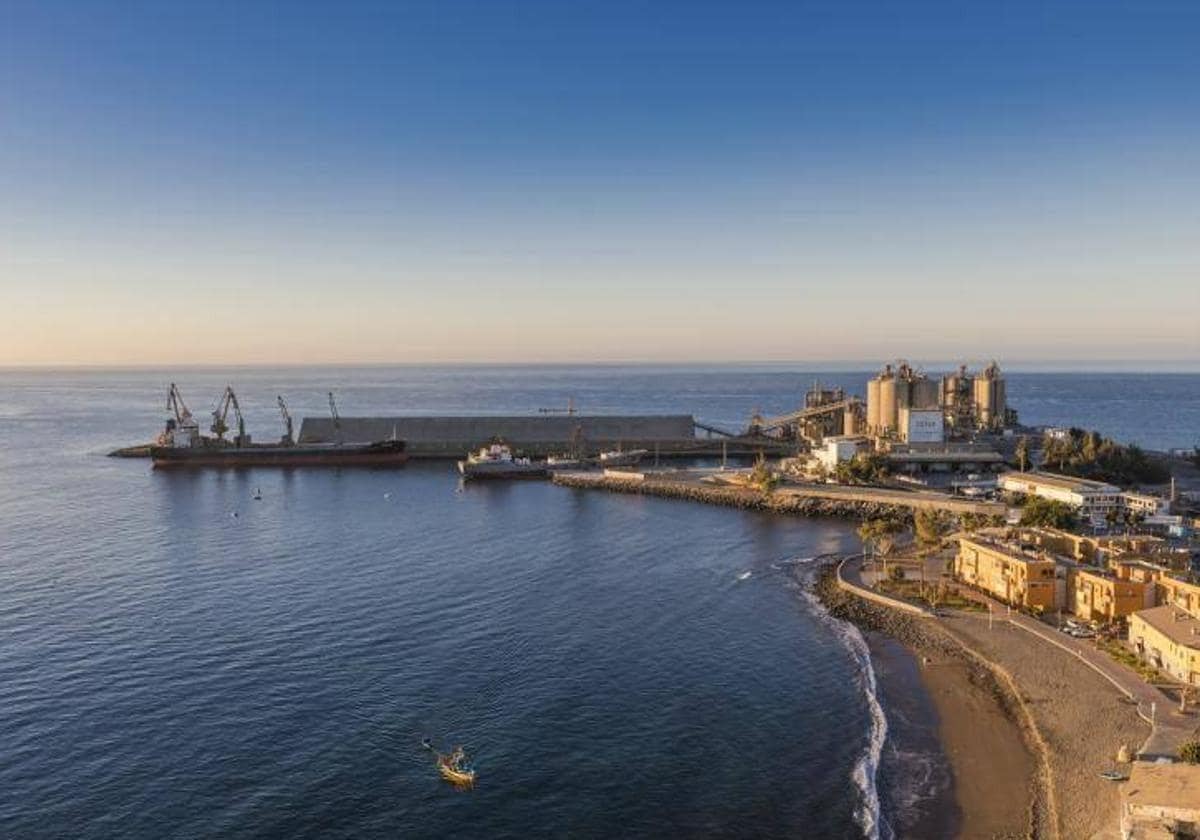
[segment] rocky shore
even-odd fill
[[[662,497],[737,508],[811,517],[831,517],[861,519],[888,517],[904,519],[911,517],[912,510],[907,506],[880,502],[845,499],[826,499],[796,496],[784,493],[767,493],[752,488],[708,485],[693,482],[650,480],[638,481],[609,477],[581,476],[561,472],[553,477],[553,483],[568,487],[601,488],[609,491]]]

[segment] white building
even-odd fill
[[[1170,514],[1170,501],[1162,497],[1144,493],[1130,492],[1121,493],[1121,503],[1123,508],[1132,513],[1139,513],[1148,517]]]
[[[1000,476],[998,482],[1000,489],[1006,492],[1036,496],[1064,503],[1077,510],[1081,516],[1098,525],[1104,523],[1109,512],[1122,508],[1122,491],[1118,487],[1101,482],[1042,472],[1009,472]]]
[[[901,407],[899,411],[899,418],[900,434],[902,441],[909,443],[940,443],[944,441],[944,414],[941,408],[927,409],[911,409],[907,407]]]
[[[814,450],[813,455],[814,459],[830,473],[834,471],[839,463],[851,460],[858,454],[868,448],[870,442],[865,436],[843,435],[841,436],[832,436],[824,438],[821,448]]]

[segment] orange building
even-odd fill
[[[959,550],[954,562],[954,574],[956,578],[970,585],[978,587],[1000,600],[1011,605],[1043,610],[1053,610],[1056,606],[1056,565],[1054,561],[1022,550],[1018,545],[999,542],[978,535],[960,539]]]
[[[1113,621],[1127,616],[1147,606],[1147,583],[1120,578],[1106,571],[1082,568],[1074,569],[1071,584],[1073,613],[1086,621]],[[1152,584],[1149,597],[1153,597]]]

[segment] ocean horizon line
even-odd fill
[[[64,363],[0,364],[0,373],[151,372],[175,370],[199,372],[284,370],[377,369],[528,369],[532,370],[589,368],[602,369],[618,368],[723,370],[752,369],[824,373],[853,373],[874,372],[883,365],[903,359],[926,371],[950,371],[963,364],[973,367],[985,364],[993,357],[950,360],[942,359],[927,360],[899,356],[888,359],[795,360],[724,360],[666,361],[644,360],[542,361],[445,361],[248,362],[240,363],[205,362],[187,363]],[[1200,374],[1200,360],[1142,360],[1124,363],[1106,360],[1092,362],[1084,360],[1010,360],[994,357],[1006,372],[1028,374],[1120,374],[1175,375]]]

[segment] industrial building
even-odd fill
[[[990,448],[970,443],[902,443],[890,445],[887,449],[885,459],[894,472],[907,474],[959,472],[993,474],[1006,468],[1003,456]]]
[[[1101,482],[1043,472],[1009,472],[999,476],[998,485],[1002,491],[1040,497],[1066,504],[1077,510],[1081,516],[1096,525],[1104,524],[1109,513],[1121,508],[1121,491],[1118,487]]]
[[[827,436],[820,447],[813,450],[813,458],[819,464],[831,475],[840,463],[851,460],[859,454],[870,450],[870,442],[866,437],[853,435]]]
[[[866,431],[877,437],[905,442],[939,442],[949,437],[964,437],[977,432],[1001,432],[1015,421],[1014,413],[1007,406],[1006,384],[998,364],[993,361],[976,375],[963,366],[955,373],[949,374],[936,381],[901,360],[894,365],[888,364],[867,383]]]

